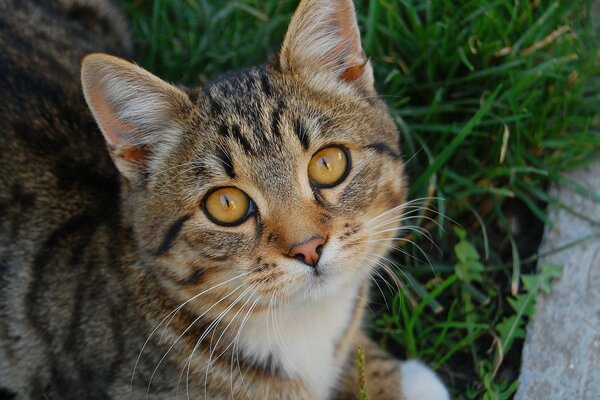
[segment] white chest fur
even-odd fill
[[[337,292],[317,303],[298,305],[286,305],[285,309],[280,309],[273,312],[266,312],[248,321],[240,336],[240,350],[248,357],[264,362],[269,358],[290,377],[298,377],[306,382],[309,388],[314,389],[317,397],[324,398],[334,383],[338,372],[334,358],[335,348],[350,323],[358,294],[357,287]]]

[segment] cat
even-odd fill
[[[396,125],[374,89],[372,68],[363,51],[352,0],[302,0],[291,21],[279,55],[266,64],[223,75],[203,87],[190,89],[171,85],[130,62],[131,42],[122,17],[110,2],[99,0],[62,1],[6,0],[0,4],[0,139],[2,143],[0,193],[0,383],[4,395],[20,399],[156,399],[197,398],[304,399],[356,398],[360,389],[355,349],[364,350],[367,395],[372,399],[447,400],[449,394],[437,375],[418,361],[397,362],[364,334],[363,314],[368,298],[369,279],[379,259],[386,255],[404,213],[410,210]]]

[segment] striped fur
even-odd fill
[[[8,0],[0,4],[0,140],[4,151],[0,157],[0,208],[4,216],[0,225],[0,389],[18,399],[153,399],[199,398],[304,399],[356,398],[358,380],[352,355],[358,345],[366,350],[368,392],[372,399],[403,399],[405,394],[418,393],[417,398],[447,399],[444,387],[428,369],[405,363],[412,378],[439,390],[420,392],[402,380],[403,365],[383,352],[362,333],[363,312],[367,301],[369,277],[379,258],[387,254],[406,196],[406,185],[395,124],[374,91],[371,68],[362,52],[352,4],[349,0],[303,0],[292,22],[278,61],[225,75],[201,88],[179,89],[122,59],[98,53],[84,58],[81,74],[83,91],[92,114],[88,113],[78,82],[80,58],[96,50],[127,56],[131,42],[119,17],[104,23],[117,12],[108,2],[87,0],[49,2]],[[202,199],[211,189],[230,185],[245,191],[256,203],[256,212],[240,226],[224,227],[212,223],[201,209]],[[352,169],[342,184],[325,190],[310,184],[306,173],[308,161],[317,150],[334,144],[348,149]],[[293,245],[316,236],[327,237],[317,269],[286,256]]]

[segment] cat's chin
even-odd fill
[[[292,299],[299,302],[311,302],[318,303],[333,296],[338,296],[340,292],[355,291],[369,278],[366,273],[363,280],[356,274],[349,273],[329,265],[323,265],[317,270],[308,272],[301,285],[296,289],[292,295]]]

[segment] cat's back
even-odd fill
[[[0,5],[0,159],[0,313],[0,399],[4,389],[21,392],[19,388],[28,387],[31,393],[44,393],[49,382],[67,382],[59,372],[73,369],[70,351],[86,358],[86,332],[79,327],[85,315],[78,307],[107,320],[110,310],[94,297],[101,296],[102,287],[114,283],[102,276],[105,266],[115,262],[104,250],[112,247],[106,243],[118,222],[119,180],[102,137],[90,115],[81,92],[79,72],[81,58],[91,51],[105,51],[128,55],[130,44],[123,20],[111,3],[92,0],[1,0]],[[115,359],[116,350],[97,345],[95,360]],[[111,337],[110,327],[100,327],[95,333],[102,337]],[[79,388],[68,387],[63,390],[77,396]]]
[[[85,208],[104,204],[118,195],[117,176],[108,156],[103,140],[86,108],[80,86],[79,70],[81,57],[90,51],[115,51],[120,54],[127,53],[129,45],[128,36],[110,4],[101,1],[19,0],[5,0],[0,3],[0,124],[0,211],[3,215],[0,231],[0,252],[5,253],[17,242],[42,240],[47,231],[60,222],[64,222]]]

